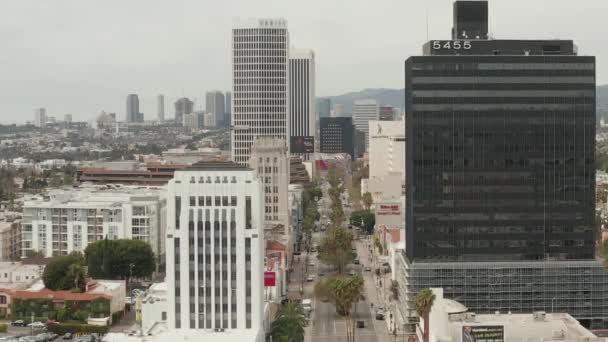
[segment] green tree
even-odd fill
[[[155,269],[155,257],[151,247],[147,242],[139,240],[109,240],[105,239],[89,244],[85,250],[86,263],[88,266],[89,275],[94,278],[103,279],[125,279],[129,281],[131,277],[147,277],[151,276]]]
[[[346,326],[347,341],[354,341],[354,323],[352,319],[352,313],[356,303],[363,298],[364,284],[363,278],[359,275],[352,277],[347,277],[341,276],[325,279],[316,284],[315,289],[315,294],[317,297],[326,298],[335,306],[337,313],[343,316]]]
[[[363,194],[362,199],[363,204],[365,209],[368,210],[370,210],[371,206],[373,203],[373,199],[371,193],[367,192]]]
[[[422,317],[424,321],[423,338],[424,342],[429,342],[429,314],[431,310],[434,303],[435,296],[429,288],[424,288],[419,291],[416,296],[415,301],[415,305],[416,311],[420,317]]]
[[[53,290],[73,290],[81,292],[84,291],[85,285],[84,271],[83,271],[82,267],[84,263],[82,256],[72,254],[70,255],[53,257],[45,269],[42,277],[46,288]]]
[[[368,234],[372,234],[375,224],[375,215],[372,211],[366,210],[360,210],[358,211],[354,211],[351,213],[350,222],[353,225],[360,227]]]
[[[274,341],[285,341],[302,342],[304,339],[304,327],[306,323],[302,306],[300,304],[290,303],[289,304],[283,305],[278,312],[274,322],[271,324],[271,335]]]
[[[353,234],[348,230],[342,227],[337,227],[331,229],[323,235],[319,249],[319,256],[320,260],[327,264],[332,265],[337,269],[340,274],[344,273],[345,267],[348,263],[352,262],[355,256],[352,249]]]

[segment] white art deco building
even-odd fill
[[[169,329],[214,329],[211,331],[253,330],[263,334],[263,213],[262,184],[250,168],[231,162],[197,163],[188,168],[177,172],[168,185],[167,262],[168,307],[167,322]]]

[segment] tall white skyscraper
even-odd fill
[[[157,97],[157,113],[158,117],[157,117],[159,122],[163,122],[164,120],[165,114],[164,95],[160,94]]]
[[[367,99],[365,100],[358,100],[354,102],[353,111],[353,118],[355,129],[363,133],[365,138],[365,150],[368,151],[369,145],[369,121],[374,120],[379,120],[379,107],[377,101],[372,99]]]
[[[263,292],[264,252],[263,194],[262,183],[248,167],[231,162],[204,162],[176,172],[174,178],[168,183],[166,256],[168,293],[168,306],[167,323],[170,329],[251,329],[263,335]]]
[[[290,49],[289,68],[289,104],[290,136],[294,137],[313,136],[316,145],[318,142],[318,119],[316,107],[315,88],[315,64],[314,51],[307,49]],[[309,154],[303,154],[305,159],[309,160]]]
[[[232,118],[233,129],[231,143],[232,157],[235,162],[245,165],[249,160],[251,146],[256,137],[261,136],[277,137],[289,142],[288,110],[289,106],[288,87],[288,73],[289,37],[286,19],[251,19],[237,21],[232,31],[232,69],[233,73],[232,92],[233,99]]]
[[[34,110],[35,118],[34,123],[36,127],[43,128],[46,126],[46,109],[44,108],[38,108]]]

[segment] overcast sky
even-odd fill
[[[48,114],[61,118],[69,112],[78,120],[92,120],[100,111],[115,112],[123,120],[127,93],[139,93],[140,107],[148,120],[156,117],[156,94],[166,94],[166,117],[173,117],[173,102],[179,95],[194,98],[197,108],[204,104],[204,91],[215,89],[226,90],[230,89],[230,30],[235,17],[283,17],[287,19],[292,47],[313,48],[316,54],[318,96],[331,95],[373,87],[403,88],[403,62],[408,56],[420,54],[422,44],[427,40],[426,9],[428,9],[428,39],[449,39],[452,22],[452,0],[102,0],[0,0],[0,124],[33,120],[33,108],[46,107]],[[596,55],[598,84],[608,83],[608,16],[608,0],[490,0],[490,31],[495,38],[559,38],[576,40],[580,55]]]

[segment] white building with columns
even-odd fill
[[[219,331],[247,331],[263,340],[263,276],[264,244],[263,195],[262,182],[255,176],[255,172],[245,166],[230,162],[207,162],[194,164],[188,168],[176,172],[168,187],[167,258],[167,272],[166,276],[168,305],[167,314],[167,325],[170,330],[204,330],[211,333]]]

